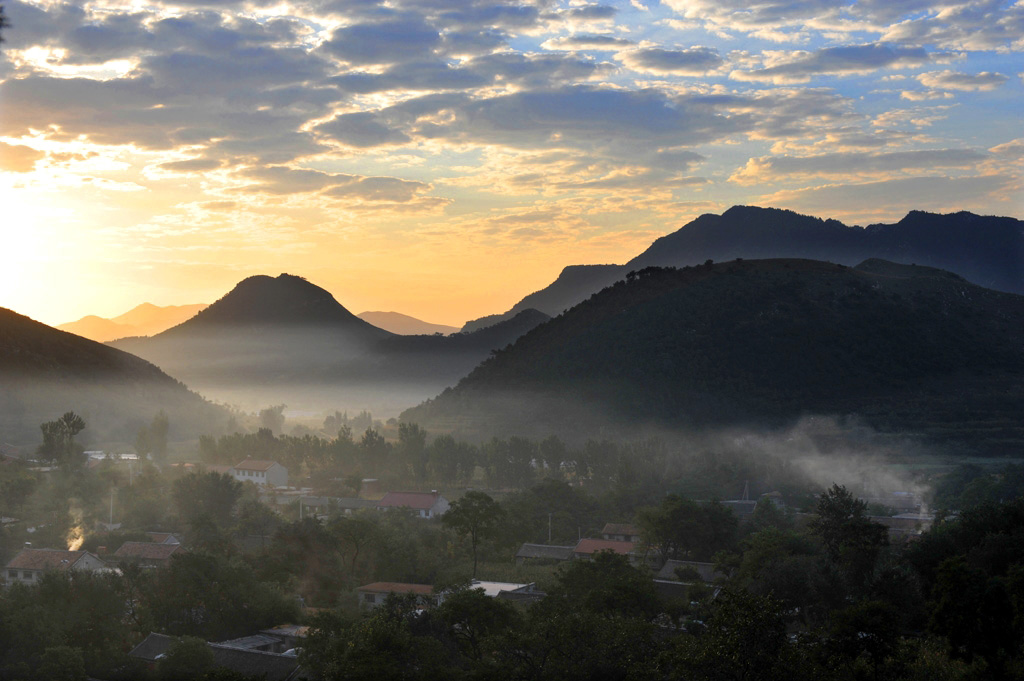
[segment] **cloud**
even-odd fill
[[[317,131],[340,143],[354,147],[365,148],[390,144],[400,144],[410,141],[410,137],[400,130],[389,125],[387,121],[378,114],[373,112],[360,112],[340,115],[332,120],[317,127]]]
[[[0,170],[21,173],[31,172],[37,162],[45,157],[45,153],[28,146],[6,144],[0,140]]]
[[[438,30],[416,16],[372,23],[357,23],[337,29],[329,40],[323,43],[321,50],[352,65],[387,64],[407,62],[431,56],[442,43]]]
[[[788,176],[814,177],[819,176],[838,176],[864,174],[889,174],[900,171],[944,167],[970,167],[987,159],[988,155],[969,149],[938,149],[906,151],[865,153],[861,152],[840,152],[801,157],[793,156],[760,157],[750,159],[744,167],[731,176],[730,180],[741,185],[750,185],[775,181]]]
[[[616,51],[624,47],[634,45],[634,41],[609,35],[578,34],[546,40],[542,45],[545,49],[562,50]]]
[[[705,47],[694,47],[678,50],[645,47],[618,53],[616,56],[629,68],[635,71],[659,74],[686,75],[691,76],[702,75],[721,66],[725,62],[716,49]]]
[[[908,211],[925,206],[931,211],[955,211],[969,209],[991,212],[991,201],[1005,198],[1005,192],[1020,184],[1018,180],[1008,175],[984,175],[968,177],[919,177],[892,179],[858,184],[840,184],[781,191],[759,197],[759,204],[787,208],[815,215],[850,216],[861,216],[863,221],[898,218]]]
[[[935,56],[928,53],[922,48],[903,48],[880,44],[866,44],[825,48],[812,52],[798,52],[784,62],[761,69],[749,71],[735,71],[730,75],[737,80],[779,83],[796,83],[809,81],[812,76],[823,74],[840,75],[866,73],[883,68],[918,66],[934,60]]]
[[[957,72],[950,70],[923,73],[917,76],[918,81],[929,88],[969,91],[987,91],[996,89],[1008,81],[1009,77],[1000,73],[992,72],[983,72],[972,74]]]

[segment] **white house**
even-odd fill
[[[288,483],[288,473],[286,468],[275,461],[247,459],[233,466],[230,472],[235,479],[244,482],[248,481],[260,485],[275,487],[286,487]]]
[[[426,518],[439,517],[448,511],[450,503],[436,491],[430,492],[388,492],[377,504],[378,510],[389,510],[395,508],[406,508],[416,513],[419,517]]]
[[[53,549],[23,549],[4,568],[4,581],[7,586],[16,583],[29,585],[37,583],[44,573],[51,571],[83,570],[92,571],[106,571],[112,569],[109,565],[97,556],[84,550],[72,551]]]

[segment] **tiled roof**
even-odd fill
[[[516,558],[530,558],[560,560],[567,560],[571,559],[575,551],[575,546],[563,546],[532,544],[524,543],[516,553]]]
[[[405,507],[416,510],[428,510],[433,506],[440,495],[438,493],[426,492],[388,492],[377,504],[378,507]]]
[[[576,554],[590,555],[603,550],[610,550],[618,554],[626,555],[632,552],[635,545],[633,542],[586,538],[579,541],[574,550]]]
[[[149,536],[151,542],[159,544],[165,544],[169,543],[176,544],[180,543],[178,537],[172,533],[150,532],[146,532],[147,536]]]
[[[257,460],[247,459],[233,466],[237,470],[267,471],[277,463],[275,461],[265,460]]]
[[[219,642],[217,645],[241,649],[250,650],[268,646],[273,646],[280,643],[280,639],[267,635],[261,633]]]
[[[219,644],[209,644],[214,654],[215,666],[229,669],[247,677],[260,678],[266,681],[285,681],[292,677],[298,666],[298,658],[262,651],[238,649]]]
[[[129,657],[145,660],[150,662],[155,661],[157,657],[164,654],[174,640],[174,637],[156,633],[150,633],[146,638],[128,653]]]
[[[148,542],[124,542],[113,555],[119,558],[146,560],[158,560],[162,561],[167,560],[176,552],[185,550],[180,544],[159,544]]]
[[[7,564],[6,568],[36,570],[67,570],[88,553],[83,550],[73,551],[50,549],[25,549],[20,552]]]
[[[640,533],[637,527],[631,524],[621,523],[607,523],[602,530],[600,534],[623,535],[631,536],[635,535],[639,535]]]
[[[376,582],[358,588],[358,591],[373,593],[396,593],[405,594],[412,593],[420,595],[431,595],[433,590],[431,585],[401,583],[385,582]]]
[[[678,568],[689,567],[695,570],[699,574],[702,581],[711,582],[720,577],[725,578],[726,574],[717,570],[714,563],[691,561],[682,561],[669,559],[657,574],[656,577],[662,580],[680,580],[675,571]]]

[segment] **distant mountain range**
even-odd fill
[[[704,214],[676,231],[655,241],[650,247],[624,265],[567,266],[551,285],[524,298],[507,312],[467,322],[464,331],[497,322],[526,308],[534,308],[554,317],[631,272],[651,265],[682,267],[712,260],[783,258],[805,258],[850,265],[872,258],[941,268],[959,274],[977,285],[1024,295],[1024,222],[1012,218],[980,216],[967,212],[942,215],[913,210],[896,224],[875,224],[864,228],[847,226],[835,220],[823,220],[780,209],[736,206],[719,215]]]
[[[1020,452],[1024,434],[1024,297],[983,288],[947,271],[871,259],[854,268],[809,259],[740,260],[682,268],[644,267],[520,338],[512,347],[496,353],[453,388],[404,413],[401,418],[437,430],[454,430],[470,437],[506,433],[563,433],[573,428],[583,436],[613,427],[650,423],[663,427],[787,423],[804,414],[857,414],[878,428],[926,433],[940,439],[957,437],[959,445],[988,453]]]
[[[57,329],[78,335],[99,342],[103,342],[131,336],[147,336],[159,333],[192,317],[208,305],[202,304],[160,307],[149,303],[142,303],[125,314],[109,319],[93,315],[86,316],[76,321],[59,325]]]
[[[209,396],[234,404],[249,400],[248,406],[281,402],[323,409],[348,403],[397,410],[453,384],[496,349],[506,346],[548,316],[529,309],[498,325],[472,333],[449,336],[393,334],[364,321],[344,308],[330,293],[298,276],[283,274],[277,277],[255,276],[244,280],[225,296],[184,323],[149,338],[123,338],[111,345],[145,358]]]
[[[227,410],[210,403],[147,361],[97,342],[55,329],[9,310],[0,308],[0,429],[5,441],[15,444],[34,444],[40,441],[39,424],[55,419],[67,411],[75,411],[88,423],[83,438],[132,442],[141,427],[149,423],[161,408],[169,414],[172,433],[192,437],[198,432],[221,432],[230,417]]]
[[[454,327],[426,322],[413,317],[396,312],[380,311],[367,311],[356,315],[361,319],[377,327],[399,335],[430,335],[438,333],[447,335],[461,331],[458,327]]]

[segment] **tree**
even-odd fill
[[[62,462],[69,462],[76,449],[74,439],[86,426],[84,420],[74,412],[68,411],[55,421],[47,422],[40,425],[43,437],[43,442],[37,450],[37,455],[46,461],[60,460]]]
[[[443,523],[454,530],[461,536],[470,536],[473,558],[473,578],[477,574],[477,550],[480,540],[494,535],[504,516],[504,510],[489,495],[478,491],[469,491],[461,498],[451,503],[449,510],[442,517]]]
[[[810,522],[810,528],[821,540],[830,561],[843,570],[853,586],[862,586],[873,571],[877,557],[882,548],[888,544],[888,534],[885,527],[872,521],[866,516],[867,504],[853,495],[843,486],[834,484],[831,488],[822,493],[818,498],[816,506],[817,517]]]
[[[262,409],[259,413],[260,428],[265,428],[276,434],[280,434],[283,429],[285,421],[285,417],[283,413],[287,406],[284,404],[279,404]]]
[[[429,455],[426,446],[427,432],[417,424],[399,423],[399,438],[398,449],[401,462],[410,467],[415,477],[421,481],[427,479],[428,467],[428,459]]]
[[[185,636],[177,639],[171,643],[158,666],[159,678],[168,681],[189,681],[201,678],[215,666],[215,660],[213,652],[209,646],[203,639],[192,636]]]

